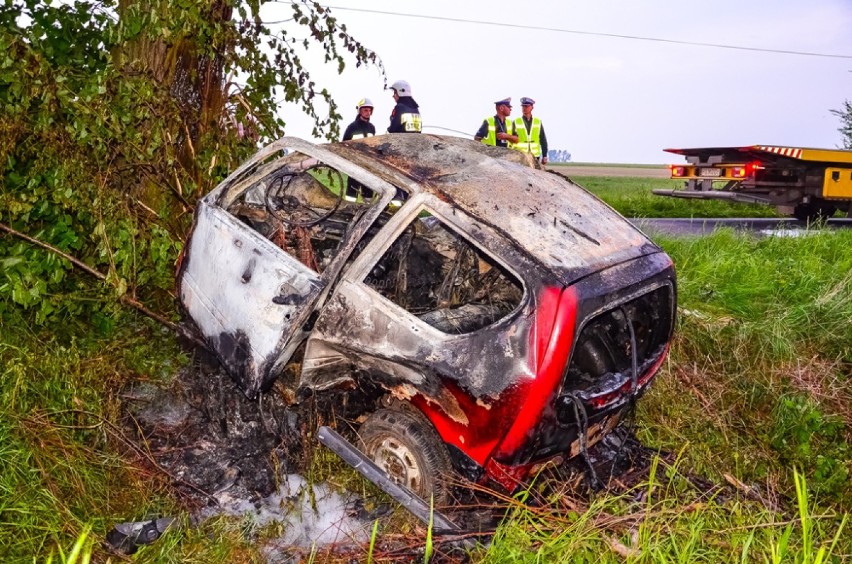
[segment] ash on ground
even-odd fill
[[[180,372],[167,387],[140,382],[123,393],[127,410],[127,430],[139,436],[139,443],[153,458],[159,470],[167,472],[195,522],[217,515],[232,515],[243,519],[248,531],[258,530],[276,521],[285,533],[261,548],[270,562],[288,561],[288,551],[323,546],[351,546],[368,542],[372,526],[378,514],[390,511],[386,505],[372,512],[365,510],[365,502],[353,494],[337,491],[326,484],[308,484],[301,475],[316,444],[312,430],[334,419],[335,411],[345,421],[347,395],[326,398],[320,407],[309,401],[296,404],[294,393],[281,382],[255,400],[249,400],[220,367],[198,361]],[[600,484],[611,482],[612,477],[620,477],[621,483],[642,479],[654,453],[640,444],[629,429],[620,428],[590,450],[588,459]],[[458,508],[448,508],[447,514],[467,531],[492,532],[505,513],[485,494],[460,487]],[[560,466],[558,480],[582,488],[582,483],[591,484],[589,468],[580,457]],[[477,506],[491,509],[470,511]]]
[[[138,384],[123,394],[128,413],[132,419],[128,423],[144,443],[160,468],[166,470],[174,481],[174,485],[190,505],[201,506],[210,504],[216,494],[227,491],[230,496],[251,499],[268,496],[275,492],[279,475],[296,471],[302,460],[304,451],[300,418],[287,395],[278,387],[250,402],[229,377],[220,369],[196,363],[178,374],[167,388],[145,383]]]
[[[367,541],[374,516],[367,513],[361,500],[352,494],[340,493],[324,484],[308,484],[299,473],[305,466],[306,454],[311,452],[309,427],[315,428],[320,413],[331,412],[311,405],[295,405],[293,393],[280,383],[254,401],[248,399],[222,369],[198,362],[180,372],[167,387],[138,383],[123,393],[127,415],[126,425],[139,439],[139,446],[149,453],[160,470],[168,474],[195,522],[219,515],[238,516],[249,525],[248,530],[258,530],[274,522],[283,525],[284,534],[263,550],[271,560],[276,560],[275,554],[293,548],[360,543]]]

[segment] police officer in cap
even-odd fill
[[[548,160],[547,155],[548,147],[545,133],[543,125],[540,119],[532,116],[532,112],[535,102],[534,100],[528,97],[521,97],[522,116],[515,119],[515,128],[518,135],[518,142],[512,147],[522,152],[531,153],[543,164],[547,164]]]
[[[518,141],[518,135],[516,134],[514,122],[508,118],[511,113],[511,98],[507,98],[495,102],[496,114],[488,117],[484,119],[479,129],[475,134],[474,139],[488,145],[508,148]]]
[[[375,127],[370,121],[373,110],[373,104],[369,98],[363,98],[357,103],[356,108],[358,113],[354,121],[347,126],[342,139],[344,141],[374,136],[376,131]],[[356,201],[359,191],[362,195],[364,200],[370,200],[373,196],[373,191],[354,180],[349,178],[347,182],[346,195],[346,199],[352,201]]]

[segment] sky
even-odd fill
[[[316,48],[306,56],[317,84],[329,87],[344,116],[340,131],[356,116],[355,103],[366,96],[375,104],[372,121],[380,133],[386,130],[394,102],[385,85],[400,79],[407,80],[420,107],[426,133],[472,137],[485,117],[494,114],[494,101],[512,97],[514,118],[521,114],[520,97],[536,99],[534,114],[543,121],[550,149],[568,150],[574,162],[635,163],[670,163],[683,159],[662,149],[766,144],[837,149],[842,143],[839,118],[830,113],[852,97],[852,0],[642,0],[529,0],[524,2],[497,0],[364,1],[332,0],[324,3],[354,36],[382,58],[387,77],[376,67],[358,68],[350,64],[341,76],[332,65],[324,65]],[[312,140],[310,122],[294,107],[281,105],[287,134]],[[827,56],[766,52],[760,49],[822,54]],[[733,46],[741,49],[684,44],[680,42]]]

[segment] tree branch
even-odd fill
[[[98,271],[93,269],[81,261],[51,245],[26,235],[0,222],[0,229],[1,229],[19,238],[48,250],[64,258],[93,276],[103,281],[107,281],[107,276]]]
[[[54,253],[64,258],[73,264],[101,281],[109,283],[108,278],[106,275],[90,267],[83,262],[51,245],[22,233],[0,222],[0,229],[9,233],[14,236]],[[164,317],[150,310],[141,303],[127,295],[122,295],[118,298],[121,303],[129,306],[167,327],[178,334],[183,334],[177,325]]]

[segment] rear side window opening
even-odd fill
[[[436,329],[449,334],[463,334],[472,332],[499,321],[517,308],[524,295],[522,283],[511,273],[468,239],[433,215],[414,219],[397,238],[365,277],[363,283],[379,294]]]

